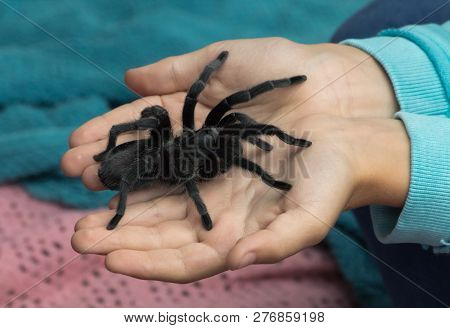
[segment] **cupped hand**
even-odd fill
[[[143,108],[157,104],[168,109],[175,132],[181,127],[181,111],[186,91],[197,78],[205,66],[214,59],[222,50],[228,50],[230,54],[223,66],[213,75],[204,91],[200,94],[195,116],[196,126],[200,127],[211,108],[225,97],[236,91],[248,88],[269,79],[276,79],[300,75],[307,75],[308,79],[305,83],[282,89],[277,89],[259,96],[247,103],[239,105],[238,109],[260,122],[273,124],[285,129],[291,129],[305,116],[321,113],[351,118],[370,117],[391,117],[395,111],[396,103],[390,83],[385,73],[375,60],[365,53],[353,47],[333,44],[303,45],[281,38],[256,39],[225,41],[215,43],[197,51],[184,55],[167,58],[150,65],[130,70],[126,73],[125,80],[128,86],[144,98],[118,108],[84,124],[73,133],[70,139],[71,150],[63,157],[62,166],[64,172],[70,176],[81,176],[87,187],[95,190],[103,188],[96,176],[97,167],[91,157],[105,149],[107,135],[112,125],[138,119]],[[135,139],[136,134],[128,134],[119,138],[119,142]]]
[[[199,184],[199,189],[214,222],[214,228],[208,232],[202,227],[197,210],[186,193],[159,197],[149,193],[144,198],[130,202],[124,217],[115,230],[109,232],[105,227],[114,213],[113,209],[86,216],[77,223],[72,241],[74,249],[80,252],[106,255],[106,267],[111,271],[139,278],[183,283],[198,280],[229,269],[236,269],[254,263],[271,263],[279,261],[322,240],[344,207],[356,205],[349,202],[356,183],[350,147],[348,147],[349,129],[342,129],[349,123],[341,118],[338,123],[335,118],[311,116],[303,120],[296,131],[308,131],[314,146],[300,151],[290,146],[284,146],[275,140],[276,148],[272,153],[255,155],[252,159],[258,162],[278,178],[293,183],[293,188],[287,193],[281,192],[266,185],[257,177],[253,177],[237,167],[209,182]]]
[[[81,176],[86,186],[94,190],[104,189],[97,175],[98,165],[92,157],[105,149],[109,130],[113,125],[138,119],[142,110],[150,105],[161,105],[168,110],[175,132],[181,128],[181,110],[186,91],[197,78],[204,66],[212,60],[223,50],[228,50],[230,54],[226,62],[213,76],[199,99],[195,115],[196,126],[199,127],[212,107],[229,94],[267,80],[306,74],[309,78],[305,83],[287,88],[274,90],[237,108],[259,122],[273,124],[294,135],[311,139],[313,146],[295,155],[284,148],[265,154],[248,152],[261,159],[263,167],[271,173],[284,172],[280,179],[290,181],[294,187],[287,193],[282,193],[267,186],[257,177],[253,177],[236,168],[212,181],[200,185],[200,192],[211,214],[214,224],[213,231],[204,231],[192,202],[179,188],[175,190],[162,186],[140,190],[129,195],[126,213],[118,228],[111,232],[104,228],[115,211],[103,211],[79,220],[73,239],[73,247],[80,252],[105,254],[107,269],[139,278],[181,282],[197,280],[228,269],[233,269],[253,263],[269,263],[278,261],[321,240],[342,210],[367,200],[354,194],[359,177],[352,155],[350,133],[345,128],[349,121],[342,117],[390,117],[395,107],[389,82],[381,68],[366,54],[354,48],[337,45],[300,45],[284,39],[271,38],[219,42],[193,53],[164,59],[154,64],[128,71],[125,78],[128,86],[145,97],[115,109],[84,124],[73,133],[70,140],[71,149],[62,158],[62,169],[68,176]],[[137,138],[136,134],[131,133],[119,136],[118,143]],[[268,157],[272,165],[266,166]]]

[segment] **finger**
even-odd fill
[[[183,193],[185,190],[181,185],[177,186],[171,185],[163,185],[159,184],[159,185],[152,186],[139,190],[129,193],[127,199],[127,205],[135,204],[137,203],[150,201],[157,198],[164,196],[175,195]],[[117,206],[119,198],[118,196],[114,196],[109,203],[109,209],[115,209]]]
[[[94,160],[93,156],[105,150],[107,145],[107,139],[102,140],[84,144],[68,150],[63,156],[61,160],[61,167],[65,175],[73,177],[81,175],[88,166],[98,163]],[[119,144],[130,141],[135,140],[141,136],[136,133],[127,133],[119,136],[117,140],[117,144]]]
[[[99,191],[107,189],[103,183],[101,181],[99,177],[98,172],[100,166],[99,164],[95,164],[87,167],[83,172],[81,178],[84,185],[89,189],[93,191]]]
[[[149,65],[133,69],[127,71],[125,77],[125,81],[128,86],[139,94],[144,96],[173,93],[179,91],[184,91],[188,89],[194,80],[198,78],[201,72],[206,65],[217,57],[220,51],[214,51],[217,47],[212,45],[193,52],[178,56],[169,57]]]
[[[176,249],[166,249],[145,251],[123,250],[119,250],[109,253],[106,257],[105,264],[107,269],[115,273],[119,273],[141,279],[155,280],[179,283],[186,283],[199,280],[216,274],[224,270],[224,264],[222,259],[213,248],[202,243],[192,243]]]
[[[107,254],[113,251],[121,249],[143,250],[150,250],[166,248],[177,248],[190,243],[197,242],[197,238],[189,221],[185,220],[167,221],[150,227],[142,226],[123,226],[113,231],[109,231],[104,227],[96,227],[87,229],[83,229],[76,231],[71,240],[73,249],[79,253],[88,254]]]
[[[88,121],[74,131],[71,135],[69,141],[70,147],[76,147],[88,143],[97,141],[107,137],[112,126],[117,124],[134,121],[140,118],[140,114],[144,108],[156,105],[162,106],[161,99],[160,97],[145,97],[123,105],[94,118]]]
[[[181,220],[187,217],[187,203],[185,195],[179,196],[170,196],[156,199],[150,202],[139,203],[127,207],[124,215],[118,225],[120,226],[125,225],[150,226],[164,221],[173,220]],[[115,214],[114,209],[91,214],[79,220],[75,226],[75,231],[97,227],[106,227],[106,226]]]
[[[265,229],[256,232],[240,240],[230,252],[227,258],[228,267],[234,270],[256,263],[273,263],[278,262],[296,253],[302,249],[317,244],[323,239],[330,228],[326,220],[319,219],[310,213],[300,208],[298,208],[282,214]]]

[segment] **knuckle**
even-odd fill
[[[95,232],[91,229],[83,229],[77,232],[78,234],[79,232],[79,238],[82,244],[83,244],[88,247],[93,246],[91,245],[97,241],[97,240]]]
[[[318,244],[323,240],[324,240],[329,230],[325,227],[323,226],[318,226],[314,234],[311,235],[309,240],[306,246],[310,247]]]
[[[126,105],[124,105],[124,112],[123,110],[124,116],[126,121],[134,121],[139,119],[141,114],[141,112],[146,106],[144,100],[143,102],[143,98],[140,98]]]
[[[181,284],[187,284],[191,283],[195,281],[195,279],[185,277],[181,277],[181,278],[174,279],[174,281],[173,282]]]
[[[78,176],[80,176],[82,172],[81,170],[84,166],[84,161],[85,155],[77,149],[74,148],[69,150],[65,153],[61,159],[61,167],[64,173],[69,176],[73,177]]]
[[[270,40],[275,43],[282,44],[288,44],[293,43],[292,41],[284,37],[271,37]]]
[[[79,135],[79,129],[77,129],[70,134],[69,139],[69,147],[73,149],[73,148],[77,147],[82,144],[81,138]]]
[[[136,114],[140,115],[141,111],[145,108],[152,106],[153,106],[152,102],[150,101],[151,99],[151,97],[143,97],[136,100],[131,103],[133,105],[130,109],[131,111],[135,111],[136,113]]]
[[[72,236],[71,243],[73,249],[79,253],[83,253],[85,252],[92,246],[93,236],[92,232],[89,230],[79,230]]]
[[[276,236],[276,234],[269,230],[262,232],[268,235],[266,236],[262,236],[266,242],[257,253],[259,253],[263,256],[260,256],[260,263],[274,263],[279,261],[285,258],[290,255],[286,249],[283,242]]]
[[[76,233],[72,235],[71,241],[71,245],[74,250],[79,253],[83,253],[82,252],[79,241],[79,235],[80,234]]]
[[[125,83],[129,86],[133,85],[133,84],[135,80],[135,72],[137,72],[133,69],[129,69],[125,72],[124,77],[124,79]]]
[[[225,50],[226,44],[227,46],[227,41],[223,40],[220,40],[213,43],[206,47],[207,52],[211,55],[215,55],[220,51]]]
[[[113,252],[109,254],[105,257],[105,268],[109,271],[113,273],[118,273],[118,272],[115,266],[116,260],[115,262],[114,256],[114,252]]]
[[[321,227],[323,228],[318,231],[317,240],[316,244],[320,242],[325,239],[329,231],[328,227]]]
[[[172,80],[174,85],[178,86],[183,85],[182,82],[181,80],[180,82],[180,77],[182,77],[181,70],[179,62],[179,60],[174,60],[171,62],[170,69],[170,76]]]
[[[76,144],[80,144],[84,143],[91,138],[91,133],[89,129],[85,128],[82,126],[73,132],[71,136],[71,140],[72,138]]]
[[[277,243],[273,242],[266,246],[268,249],[270,255],[269,258],[269,262],[272,263],[277,262],[285,258],[289,255],[284,248],[281,243]]]
[[[72,162],[70,158],[71,154],[69,149],[62,157],[60,163],[61,168],[63,172],[66,176],[72,176],[70,177],[76,176],[76,173],[72,164]]]
[[[75,231],[88,228],[92,225],[92,223],[96,221],[95,215],[91,214],[90,214],[85,217],[79,220],[75,225]]]
[[[78,146],[78,143],[77,130],[74,131],[73,130],[69,137],[69,146],[72,148]]]

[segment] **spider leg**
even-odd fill
[[[127,132],[140,130],[153,129],[160,127],[160,120],[156,117],[149,117],[141,116],[141,118],[135,122],[131,122],[115,125],[110,129],[108,143],[106,149],[102,152],[94,156],[94,160],[98,162],[102,161],[105,157],[108,152],[116,146],[117,138],[120,134]]]
[[[257,124],[246,126],[242,124],[233,124],[224,129],[221,133],[228,134],[239,134],[243,138],[248,138],[249,136],[264,135],[274,135],[284,142],[288,144],[293,145],[300,147],[308,147],[312,145],[312,142],[304,139],[294,137],[286,133],[277,127],[269,124]]]
[[[102,161],[106,155],[110,150],[116,146],[116,141],[119,134],[127,132],[137,130],[136,124],[135,122],[131,122],[129,123],[125,123],[112,126],[112,127],[109,132],[109,136],[108,143],[106,149],[102,152],[94,156],[94,160],[98,162]]]
[[[139,167],[138,163],[134,163],[136,164],[131,165],[128,171],[122,178],[120,182],[118,190],[119,200],[115,216],[111,219],[107,226],[107,230],[111,230],[115,228],[122,218],[124,216],[126,208],[128,192],[134,190],[132,188],[139,179]]]
[[[226,59],[228,55],[228,51],[222,51],[217,58],[205,67],[198,80],[194,82],[188,91],[184,104],[182,113],[183,125],[185,129],[194,129],[194,113],[195,107],[197,103],[197,98],[202,91],[205,87],[208,80],[214,71],[215,71],[223,64]]]
[[[269,150],[270,152],[273,148],[273,146],[269,143],[262,140],[261,139],[254,136],[248,136],[246,139],[247,141],[261,149],[268,152]]]
[[[221,127],[225,127],[236,122],[240,122],[245,125],[250,125],[257,124],[257,122],[247,115],[242,113],[235,112],[228,115],[224,117],[219,121],[218,126]],[[242,139],[246,140],[252,144],[265,151],[270,151],[274,148],[270,143],[266,142],[255,136],[251,135]]]
[[[269,135],[276,135],[279,139],[288,144],[293,145],[300,147],[308,147],[312,145],[312,142],[304,139],[294,137],[286,133],[277,127],[269,124],[255,124],[245,128],[243,132],[243,137],[262,134]]]
[[[141,113],[141,119],[148,118],[154,118],[158,119],[160,123],[157,128],[152,131],[157,131],[158,135],[156,133],[152,133],[151,136],[159,139],[164,142],[169,140],[172,136],[172,129],[170,120],[169,115],[166,109],[160,106],[157,105],[145,108]]]
[[[122,181],[119,188],[119,201],[117,209],[115,216],[111,219],[107,226],[107,230],[111,230],[114,229],[122,218],[125,212],[126,207],[127,197],[129,189],[128,190],[128,185],[123,179]]]
[[[156,105],[144,109],[141,114],[141,118],[154,118],[158,119],[160,123],[158,127],[154,129],[150,129],[150,138],[146,139],[147,147],[150,149],[161,148],[162,144],[170,140],[173,136],[171,124],[170,120],[169,115],[166,109],[160,106]]]
[[[207,117],[205,121],[204,126],[213,126],[217,125],[226,112],[230,110],[234,106],[238,104],[247,102],[259,95],[266,92],[270,91],[276,88],[282,88],[306,81],[306,75],[302,75],[300,76],[295,76],[288,78],[277,80],[270,80],[259,84],[247,90],[239,91],[225,98],[211,110]]]
[[[247,159],[243,158],[237,158],[234,160],[234,164],[240,166],[240,167],[258,175],[266,184],[272,187],[282,190],[287,191],[291,189],[292,185],[288,183],[282,181],[276,180],[269,174],[262,169],[259,165]]]
[[[186,182],[186,189],[189,195],[193,200],[199,213],[200,214],[203,226],[206,230],[211,230],[213,226],[213,224],[205,204],[204,203],[200,196],[198,188],[195,182],[191,180],[190,180]]]

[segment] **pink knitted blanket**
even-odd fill
[[[0,188],[0,306],[17,307],[348,307],[356,305],[348,285],[344,282],[334,261],[324,246],[317,246],[303,251],[277,264],[267,265],[254,265],[238,271],[228,272],[194,283],[182,285],[152,281],[142,281],[108,272],[103,265],[103,257],[92,255],[81,256],[73,251],[70,245],[70,240],[76,220],[86,215],[87,211],[70,209],[33,199],[17,185],[5,185]]]

